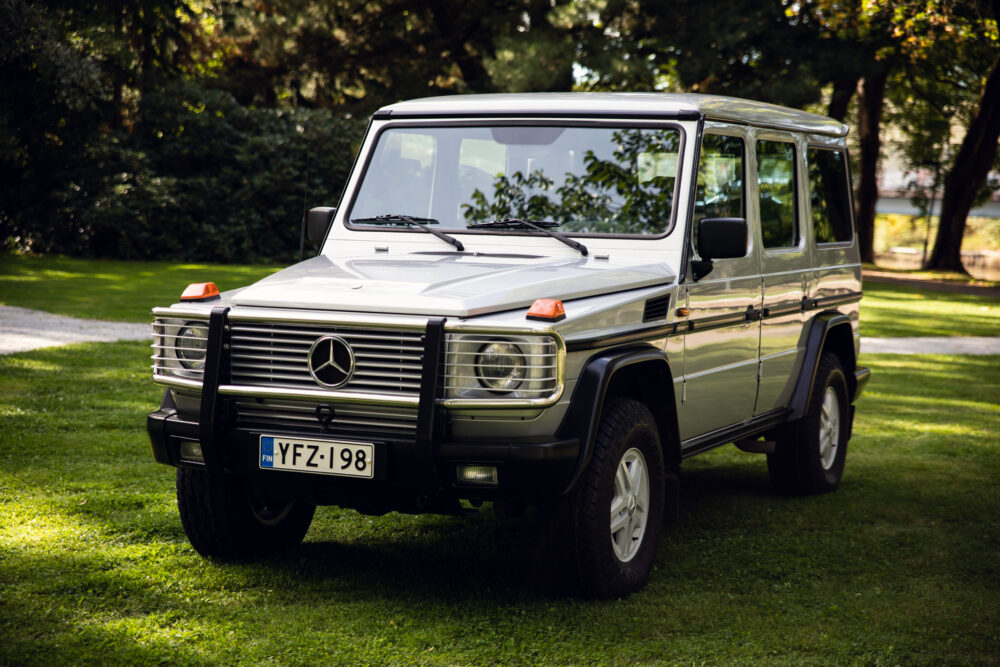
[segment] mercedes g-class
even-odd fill
[[[681,461],[724,443],[766,455],[772,487],[784,494],[831,492],[841,480],[856,400],[870,373],[858,364],[861,269],[853,220],[845,126],[823,116],[746,100],[686,94],[527,94],[443,97],[392,104],[374,113],[338,207],[312,209],[305,220],[309,238],[322,244],[317,255],[249,286],[220,293],[212,283],[191,285],[173,306],[154,309],[153,380],[166,388],[161,407],[147,418],[155,460],[176,467],[179,516],[193,547],[206,557],[241,558],[300,543],[319,503],[366,512],[456,512],[462,500],[493,502],[506,509],[538,505],[558,524],[561,563],[584,594],[619,597],[642,587],[651,570],[662,525],[676,517]]]

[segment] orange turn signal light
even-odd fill
[[[220,293],[218,288],[214,282],[208,282],[206,283],[193,283],[188,285],[183,292],[180,299],[184,301],[203,301],[218,298]]]
[[[528,319],[548,321],[554,322],[562,320],[566,317],[564,306],[561,300],[544,298],[540,298],[535,300],[527,312],[526,317]]]

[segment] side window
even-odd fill
[[[744,193],[744,143],[742,138],[722,135],[706,134],[703,138],[699,165],[695,209],[692,227],[692,239],[697,239],[697,224],[704,218],[730,217],[745,218]]]
[[[808,160],[809,187],[815,240],[817,244],[843,242],[851,241],[853,236],[851,221],[847,173],[844,152],[840,150],[809,148],[807,152]]]
[[[761,229],[764,248],[785,248],[798,246],[800,238],[796,212],[796,196],[795,170],[796,158],[794,144],[780,141],[761,140],[756,143],[757,150],[758,180]]]

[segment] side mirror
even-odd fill
[[[308,240],[313,243],[317,243],[322,242],[325,238],[336,209],[331,207],[318,207],[309,210],[306,221],[307,235]]]
[[[748,234],[747,223],[744,218],[705,218],[698,223],[697,242],[697,251],[702,260],[692,262],[692,269],[695,280],[699,280],[710,272],[713,267],[713,260],[745,257],[747,253],[747,240]]]

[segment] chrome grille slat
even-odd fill
[[[256,352],[278,352],[294,354],[301,354],[305,359],[305,355],[309,354],[309,348],[307,347],[299,349],[289,349],[281,347],[272,347],[265,345],[240,345],[239,350],[252,350]],[[233,339],[233,345],[236,346],[236,341]]]
[[[305,354],[293,356],[265,355],[246,354],[241,352],[240,358],[257,361],[281,362],[304,363],[306,356]]]
[[[380,359],[398,361],[402,364],[407,364],[412,365],[418,368],[421,368],[421,360],[419,356],[409,355],[390,355],[356,351],[355,355],[357,358],[376,359]]]
[[[306,359],[302,359],[298,365],[292,365],[277,363],[263,363],[239,361],[234,360],[232,364],[232,368],[261,369],[276,371],[288,371],[294,373],[300,370]]]
[[[422,346],[412,346],[408,348],[404,348],[400,345],[387,345],[359,342],[361,343],[355,343],[349,339],[347,339],[355,348],[360,349],[389,350],[405,350],[410,352],[417,351],[422,351]]]
[[[419,382],[421,376],[420,373],[411,372],[405,373],[397,372],[397,373],[366,370],[360,370],[355,373],[354,377],[358,378],[367,377],[390,378],[398,378],[406,380],[415,381]]]
[[[384,387],[408,387],[414,389],[419,389],[419,382],[395,382],[361,379],[355,381],[352,377],[352,381],[348,383],[349,385],[356,384]]]
[[[412,330],[373,329],[361,326],[323,325],[277,322],[244,322],[231,320],[231,381],[233,385],[271,387],[298,388],[308,387],[323,389],[312,377],[308,368],[308,354],[314,342],[323,336],[335,336],[347,341],[355,355],[355,370],[348,382],[338,389],[383,394],[417,396],[422,375],[423,332]]]
[[[241,378],[264,378],[270,380],[286,380],[294,382],[308,382],[309,385],[315,386],[313,379],[307,374],[303,376],[299,374],[269,372],[249,371],[237,371],[235,365],[231,373],[235,384],[248,384],[236,381],[237,375]]]

